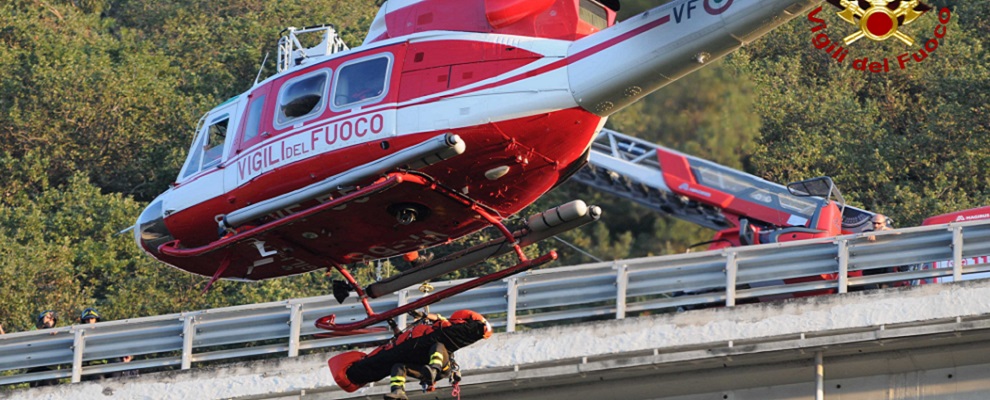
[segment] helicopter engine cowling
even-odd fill
[[[555,0],[486,0],[484,1],[486,19],[495,29],[510,25],[523,19],[535,15],[540,14],[554,4]]]

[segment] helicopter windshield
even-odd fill
[[[227,139],[230,126],[233,101],[228,101],[220,108],[213,110],[201,119],[197,135],[190,149],[188,157],[180,175],[180,179],[186,179],[206,169],[220,164]]]

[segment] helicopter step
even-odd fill
[[[227,231],[269,214],[296,204],[302,204],[327,195],[344,187],[369,180],[386,172],[399,169],[416,170],[464,153],[466,146],[463,140],[457,135],[450,133],[434,137],[419,144],[400,151],[350,171],[286,194],[239,209],[224,216],[219,222],[221,231]]]

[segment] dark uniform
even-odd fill
[[[450,319],[439,318],[432,325],[418,325],[402,334],[393,341],[378,348],[367,355],[350,362],[344,361],[355,356],[354,351],[339,355],[330,360],[331,369],[335,379],[341,387],[348,391],[353,391],[368,383],[377,381],[391,375],[391,393],[386,395],[386,399],[405,399],[404,387],[407,375],[419,379],[425,388],[431,390],[435,381],[453,375],[457,366],[452,359],[452,353],[491,335],[491,327],[480,314],[467,310],[461,310],[453,314]]]
[[[50,310],[45,310],[38,315],[36,322],[36,329],[51,329],[56,327],[58,319],[57,312]],[[55,385],[59,384],[59,379],[49,379],[29,382],[29,387],[35,387]],[[40,366],[27,369],[24,373],[29,373],[44,372],[61,369],[61,366],[56,365],[52,366]]]

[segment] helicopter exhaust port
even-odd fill
[[[423,205],[416,203],[400,203],[389,206],[388,213],[395,217],[398,223],[402,225],[409,225],[417,221],[425,219],[429,214],[430,209]]]

